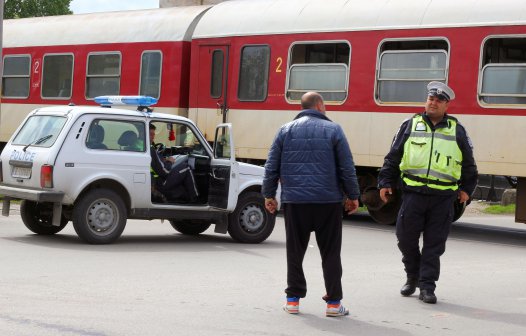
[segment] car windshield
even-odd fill
[[[38,115],[29,117],[14,139],[12,144],[19,145],[28,145],[44,147],[51,147],[54,143],[68,118],[61,116]]]

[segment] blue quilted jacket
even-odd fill
[[[281,203],[334,203],[342,201],[344,194],[351,199],[359,199],[359,190],[354,163],[348,143],[341,127],[316,110],[304,110],[292,121],[282,126],[278,132],[270,149],[268,159],[265,165],[265,175],[262,190],[263,195],[268,198],[275,197],[278,183],[281,182]]]

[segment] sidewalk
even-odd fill
[[[493,205],[488,202],[484,201],[474,200],[467,206],[463,215],[463,217],[476,216],[478,217],[483,216],[514,216],[514,213],[504,214],[489,214],[484,212],[484,208],[485,209],[491,205]]]
[[[10,207],[10,216],[13,215],[18,215],[20,212],[20,205],[18,201],[17,203],[11,202]],[[3,208],[3,202],[4,201],[0,200],[0,218],[1,216],[1,211]]]
[[[463,215],[464,216],[514,216],[514,213],[508,214],[488,214],[482,211],[491,205],[490,203],[483,201],[479,201],[475,200],[470,203],[467,207]],[[11,205],[11,214],[18,214],[20,210],[20,204],[12,202]],[[0,200],[0,211],[2,208],[2,203]]]

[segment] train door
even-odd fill
[[[199,66],[197,102],[197,109],[196,122],[201,130],[203,130],[208,141],[212,141],[217,124],[228,122],[228,111],[229,107],[227,98],[229,78],[228,79],[229,57],[229,45],[208,45],[199,47]]]

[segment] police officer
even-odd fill
[[[424,111],[403,122],[393,141],[379,174],[380,197],[385,202],[389,201],[394,189],[401,185],[403,193],[401,206],[396,223],[396,232],[399,248],[402,253],[407,280],[400,292],[403,296],[411,296],[419,286],[420,290],[419,299],[426,303],[436,303],[435,290],[440,271],[440,257],[444,252],[453,217],[455,200],[464,203],[468,201],[476,186],[478,175],[471,142],[464,128],[456,119],[446,113],[450,103],[455,97],[453,90],[442,82],[432,82],[427,85],[428,95]],[[420,252],[419,240],[423,232],[423,246]]]
[[[195,203],[199,195],[193,174],[188,164],[188,158],[185,156],[181,156],[181,160],[177,160],[171,156],[165,158],[161,158],[154,145],[156,126],[150,122],[149,132],[151,147],[150,146],[152,183],[152,201],[159,202],[175,201],[177,203],[184,202]]]

